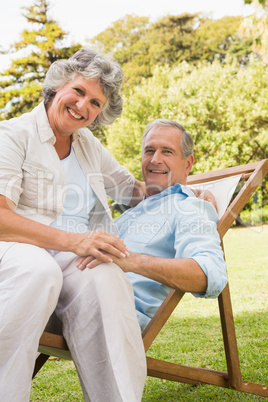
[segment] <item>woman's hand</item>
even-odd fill
[[[202,199],[209,202],[215,207],[215,208],[217,212],[217,206],[215,198],[213,194],[208,190],[192,189],[190,188],[193,193],[194,193],[197,198]]]
[[[80,257],[78,260],[77,266],[80,270],[84,270],[86,268],[90,268],[88,269],[94,268],[100,264],[103,263],[102,261],[95,258],[96,257],[89,256],[87,257]]]
[[[73,251],[78,255],[82,257],[87,257],[79,260],[87,261],[83,263],[84,267],[94,259],[95,259],[101,262],[113,262],[114,257],[120,258],[124,258],[128,256],[129,252],[126,246],[123,241],[116,236],[108,233],[104,231],[99,230],[83,234],[76,235],[76,239],[79,235],[79,242],[74,246]]]

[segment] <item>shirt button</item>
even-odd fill
[[[132,213],[131,217],[132,216],[134,219],[136,217],[135,213]]]

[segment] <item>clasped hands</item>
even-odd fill
[[[114,235],[101,230],[97,230],[84,234],[79,235],[79,241],[75,248],[75,253],[80,256],[77,266],[80,270],[87,268],[93,268],[101,263],[106,262],[115,262],[120,259],[124,259],[130,255],[129,251],[124,242]]]

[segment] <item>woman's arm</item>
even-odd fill
[[[32,244],[43,248],[61,251],[69,251],[73,252],[79,256],[92,256],[104,262],[111,262],[114,257],[122,258],[128,255],[128,251],[122,240],[111,234],[101,231],[94,231],[81,234],[71,233],[42,224],[21,216],[15,212],[15,204],[10,200],[0,194],[0,241],[17,242]]]
[[[202,199],[209,202],[213,205],[216,210],[217,211],[218,211],[217,206],[216,200],[214,196],[209,190],[193,189],[190,186],[190,190],[194,193],[197,198]]]

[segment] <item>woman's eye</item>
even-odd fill
[[[83,91],[79,88],[74,88],[74,89],[78,94],[83,95]]]
[[[92,100],[92,104],[97,107],[100,108],[100,103],[98,101],[94,100]]]

